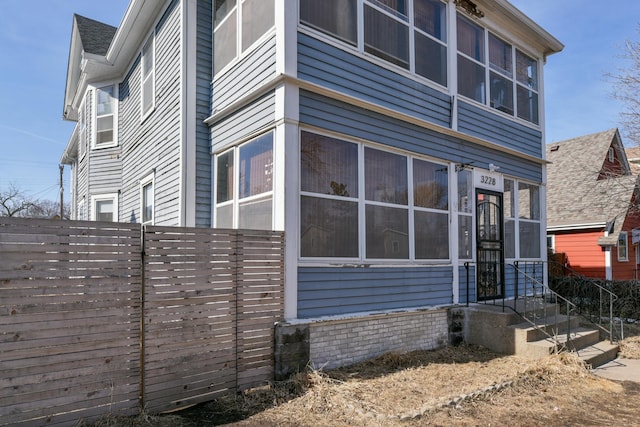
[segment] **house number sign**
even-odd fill
[[[493,191],[498,192],[504,192],[504,184],[503,175],[499,173],[490,171],[488,170],[475,168],[473,172],[474,178],[474,187]]]

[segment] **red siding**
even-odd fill
[[[602,231],[576,231],[571,233],[555,234],[555,251],[558,253],[565,253],[569,263],[569,267],[588,277],[600,278],[605,279],[605,254],[602,249],[597,243],[598,238],[604,235]]]

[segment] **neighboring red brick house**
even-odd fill
[[[618,130],[612,129],[607,131],[584,136],[547,145],[548,174],[547,181],[547,232],[549,244],[555,253],[564,253],[569,267],[586,276],[611,280],[629,280],[638,278],[638,265],[640,261],[640,251],[633,230],[640,227],[640,208],[637,203],[638,191],[638,177],[633,174]]]

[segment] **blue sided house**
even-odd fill
[[[515,296],[516,265],[535,265],[542,280],[546,257],[544,95],[543,66],[548,56],[561,51],[564,45],[505,0],[179,0],[155,1],[132,0],[118,28],[78,16],[74,16],[63,116],[78,123],[61,158],[72,170],[72,218],[182,226],[284,230],[286,237],[285,318],[279,328],[293,328],[306,336],[310,360],[318,366],[337,366],[387,351],[435,347],[448,341],[450,306]]]

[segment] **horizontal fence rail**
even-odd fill
[[[79,419],[91,420],[107,414],[132,415],[140,411],[161,412],[212,399],[220,394],[242,389],[273,379],[273,325],[283,317],[284,235],[278,232],[157,227],[143,227],[135,224],[0,218],[0,425],[72,425]]]

